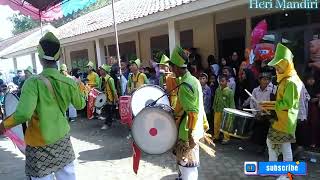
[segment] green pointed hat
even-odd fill
[[[27,71],[31,73],[32,75],[33,73],[33,68],[30,66],[28,66],[27,69],[24,70]]]
[[[37,49],[39,56],[40,59],[43,59],[51,61],[58,61],[60,58],[60,43],[57,37],[51,32],[47,32],[40,40]]]
[[[91,61],[89,61],[86,67],[90,67],[94,68],[94,63]]]
[[[66,65],[67,64],[63,64],[60,66],[60,70],[63,71],[67,71],[68,69]]]
[[[105,72],[109,73],[111,70],[111,66],[104,64],[103,64],[100,68],[104,70]]]
[[[278,43],[277,46],[275,54],[274,59],[267,64],[270,66],[274,66],[276,65],[283,60],[291,61],[291,63],[293,59],[293,55],[289,48],[288,48],[280,43]]]
[[[157,64],[161,65],[169,66],[169,63],[170,59],[164,54],[163,53],[161,60],[159,61],[161,62]]]
[[[139,59],[135,59],[137,60],[132,60],[131,59],[130,64],[134,64],[133,63],[137,65],[138,68],[140,68],[141,64],[141,60]]]
[[[183,49],[179,46],[177,46],[173,51],[171,55],[170,62],[175,65],[182,68],[183,67],[187,67],[188,62],[188,58],[185,53]]]

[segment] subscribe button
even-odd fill
[[[294,175],[307,175],[307,166],[305,162],[245,162],[244,165],[244,173],[247,175],[283,175],[288,173],[289,172]]]

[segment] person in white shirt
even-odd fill
[[[258,103],[259,102],[266,101],[270,101],[272,96],[274,96],[274,95],[276,91],[276,86],[271,83],[271,74],[266,72],[262,72],[259,77],[259,81],[260,85],[256,88],[253,90],[252,95],[253,96],[250,101],[250,108],[253,109],[258,110],[258,112],[253,112],[254,115],[256,115],[255,124],[253,130],[253,132],[252,139],[254,143],[260,146],[257,150],[258,152],[263,153],[265,150],[267,146],[266,145],[266,141],[269,128],[270,124],[268,118],[264,118],[263,115],[261,117],[261,112],[259,112],[261,109]]]

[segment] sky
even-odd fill
[[[10,6],[6,6],[0,5],[0,20],[1,24],[0,33],[0,40],[1,38],[5,39],[11,37],[12,35],[11,31],[13,27],[12,23],[7,19],[7,18],[12,16],[15,12],[8,7]]]

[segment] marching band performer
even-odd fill
[[[165,55],[162,55],[162,57],[160,63],[157,65],[159,65],[160,73],[160,86],[166,90],[167,92],[171,92],[169,95],[169,96],[171,107],[175,108],[177,99],[177,90],[173,90],[177,85],[177,80],[176,78],[170,70],[169,63],[170,59]]]
[[[42,73],[38,76],[34,76],[28,79],[23,86],[21,96],[15,113],[0,124],[0,134],[4,133],[5,129],[9,129],[24,122],[28,122],[28,126],[26,130],[25,141],[27,145],[25,152],[26,157],[25,168],[26,175],[32,180],[45,180],[52,179],[54,174],[57,180],[76,180],[74,164],[75,156],[69,135],[70,127],[66,118],[65,113],[69,104],[73,104],[78,109],[82,109],[85,105],[85,101],[79,90],[77,84],[72,80],[60,74],[56,63],[60,58],[60,43],[53,33],[48,32],[40,39],[38,47],[39,58],[43,68]]]
[[[72,104],[70,104],[68,110],[69,121],[74,122],[77,117],[77,111]],[[60,66],[60,70],[61,74],[62,74],[67,77],[73,79],[75,82],[76,80],[77,79],[73,76],[72,76],[68,73],[68,69],[66,65],[67,64],[63,64]]]
[[[139,71],[140,65],[141,67],[141,63],[140,59],[135,59],[137,60],[132,60],[128,63],[130,63],[130,69],[131,73],[129,76],[127,84],[127,92],[128,94],[132,94],[135,90],[142,86],[142,85],[150,83],[149,82],[147,76],[143,73]]]
[[[105,118],[105,122],[102,128],[100,128],[104,130],[110,128],[112,124],[113,116],[115,114],[116,106],[117,101],[118,103],[118,98],[117,91],[115,87],[115,83],[114,80],[109,74],[111,70],[111,66],[104,64],[98,69],[100,69],[101,81],[101,89],[106,95],[107,99],[107,103],[104,108],[103,113],[106,119]]]
[[[93,88],[98,88],[100,83],[100,79],[98,74],[94,71],[94,63],[90,61],[89,62],[86,67],[88,68],[88,73],[87,77],[88,83],[87,82],[88,86],[92,89]]]
[[[294,67],[293,59],[293,55],[291,51],[285,46],[279,43],[277,46],[275,56],[273,60],[267,64],[276,68],[278,87],[276,98],[276,102],[269,101],[260,103],[261,108],[267,111],[270,110],[274,110],[276,114],[276,120],[272,123],[268,133],[267,139],[267,143],[269,155],[269,161],[278,161],[278,155],[282,152],[284,161],[293,161],[293,157],[292,153],[291,144],[295,142],[295,134],[296,128],[299,109],[299,102],[300,94],[303,84],[298,75]],[[286,176],[281,176],[280,179]]]
[[[203,99],[202,88],[197,78],[191,75],[191,74],[187,69],[188,58],[187,56],[181,47],[176,47],[173,52],[171,56],[170,63],[173,72],[177,77],[181,77],[180,83],[182,83],[178,91],[178,95],[177,106],[175,112],[179,111],[178,109],[179,107],[181,111],[176,115],[176,119],[178,126],[179,131],[178,140],[174,152],[176,156],[180,172],[180,177],[184,180],[196,180],[198,177],[198,167],[200,162],[199,155],[199,140],[204,137],[204,132],[208,130],[208,123],[205,114],[203,104]]]

